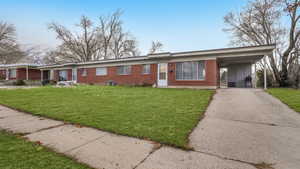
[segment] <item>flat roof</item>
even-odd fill
[[[276,47],[275,43],[271,45],[247,46],[245,47],[223,48],[218,49],[202,50],[191,51],[177,52],[172,52],[174,53],[168,52],[150,54],[142,56],[128,57],[116,59],[109,59],[94,61],[75,63],[55,64],[49,65],[27,64],[26,63],[22,64],[20,64],[0,65],[0,69],[2,67],[20,67],[24,66],[37,67],[41,69],[53,68],[57,68],[71,66],[80,66],[84,65],[101,64],[107,63],[128,62],[135,61],[152,60],[167,59],[171,58],[186,57],[199,56],[216,57],[222,55],[232,55],[241,53],[242,54],[246,54],[255,52],[258,53],[271,53]]]
[[[24,63],[19,63],[17,64],[0,64],[0,68],[5,68],[14,67],[18,68],[19,67],[28,67],[26,66],[31,67],[38,67],[43,65],[38,64]]]

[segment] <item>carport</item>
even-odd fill
[[[224,74],[222,78],[225,76],[226,82],[227,87],[236,87],[240,88],[251,87],[256,88],[257,77],[255,72],[257,71],[256,63],[269,56],[273,55],[273,50],[275,49],[275,45],[261,46],[254,48],[243,47],[238,50],[233,50],[232,53],[218,56],[217,59],[219,69],[226,69],[227,73]],[[267,74],[267,70],[266,63],[264,60],[264,67],[263,65],[264,73],[264,88],[267,89],[267,79],[266,81]],[[223,74],[220,73],[219,80]],[[221,86],[221,79],[219,85]],[[249,81],[251,85],[249,85]]]

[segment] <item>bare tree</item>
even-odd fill
[[[79,24],[75,25],[80,28],[80,33],[79,35],[72,32],[63,26],[56,23],[51,23],[48,28],[54,31],[55,31],[57,35],[57,39],[61,40],[62,44],[58,47],[56,54],[61,57],[68,62],[85,62],[98,59],[99,56],[96,55],[96,51],[98,50],[99,42],[97,38],[95,38],[96,36],[96,29],[92,26],[93,24],[91,20],[84,16],[82,16]]]
[[[274,56],[268,56],[268,64],[273,73],[275,80],[282,86],[288,86],[288,70],[291,68],[290,65],[295,58],[292,54],[295,49],[296,44],[299,40],[300,33],[299,24],[299,0],[254,0],[249,2],[247,6],[239,13],[230,13],[224,17],[224,21],[228,26],[225,31],[232,33],[233,36],[232,45],[241,46],[274,44],[278,45]],[[282,24],[283,19],[288,15],[288,20],[290,24]]]
[[[162,51],[163,45],[161,42],[157,41],[152,41],[152,45],[149,51],[149,55],[150,54],[156,53]]]
[[[84,16],[81,19],[80,24],[75,25],[80,28],[80,34],[73,33],[69,30],[63,26],[56,23],[52,23],[49,25],[49,29],[53,30],[57,33],[57,38],[63,42],[55,51],[48,52],[47,57],[45,58],[47,62],[63,63],[64,62],[84,62],[105,59],[115,59],[117,58],[134,56],[138,52],[136,39],[127,32],[123,31],[122,22],[120,18],[123,13],[119,10],[118,10],[112,14],[107,16],[103,16],[99,17],[99,23],[97,24],[92,22],[91,20]]]
[[[5,22],[0,22],[0,64],[5,64],[14,63],[18,61],[26,55],[20,48],[16,41],[16,31],[14,25],[9,24]]]

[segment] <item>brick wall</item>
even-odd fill
[[[131,85],[152,84],[156,83],[157,71],[157,65],[155,64],[151,64],[150,68],[152,73],[148,74],[142,74],[142,70],[143,66],[141,65],[132,65],[131,68],[131,74],[129,75],[118,75],[117,72],[117,67],[107,67],[107,75],[101,76],[96,76],[96,68],[87,68],[87,76],[82,76],[82,72],[85,70],[83,68],[79,69],[78,70],[78,74],[77,79],[78,77],[78,83],[85,83],[90,84],[88,83],[99,84],[104,84],[108,81],[113,81],[120,85]]]
[[[217,64],[216,60],[209,60],[205,61],[205,67],[206,75],[205,80],[176,80],[176,63],[168,63],[168,85],[171,86],[217,86],[217,75],[218,77],[217,70]]]
[[[2,79],[6,79],[6,70],[0,70],[0,81]]]
[[[117,67],[107,67],[107,75],[100,76],[96,76],[96,67],[91,68],[77,68],[77,83],[94,84],[105,84],[109,81],[113,81],[120,85],[129,85],[156,84],[157,80],[157,64],[151,64],[151,74],[142,74],[143,65],[131,65],[131,75],[117,75]],[[175,67],[176,63],[168,63],[168,85],[171,86],[218,86],[218,75],[219,69],[216,60],[206,60],[205,63],[206,75],[205,80],[176,80],[175,73],[176,72]],[[68,71],[68,80],[72,80],[72,69],[64,69]],[[54,77],[57,82],[58,80],[59,70],[54,70]],[[84,69],[88,72],[86,76],[82,76]]]
[[[37,69],[28,69],[28,79],[31,80],[40,80],[41,78],[41,71]],[[17,71],[17,78],[15,79],[20,80],[26,80],[26,68],[18,68]]]

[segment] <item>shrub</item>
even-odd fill
[[[25,80],[18,80],[14,82],[13,85],[20,86],[26,85],[27,84],[23,81]]]
[[[49,84],[50,82],[50,80],[43,80],[42,83],[43,86]]]
[[[56,85],[57,83],[58,82],[54,80],[50,80],[49,83],[51,85]]]
[[[257,86],[260,87],[264,87],[264,70],[259,70],[255,73],[257,73]],[[268,71],[267,72],[267,87],[276,87],[277,85],[275,81],[273,80],[272,73]]]

